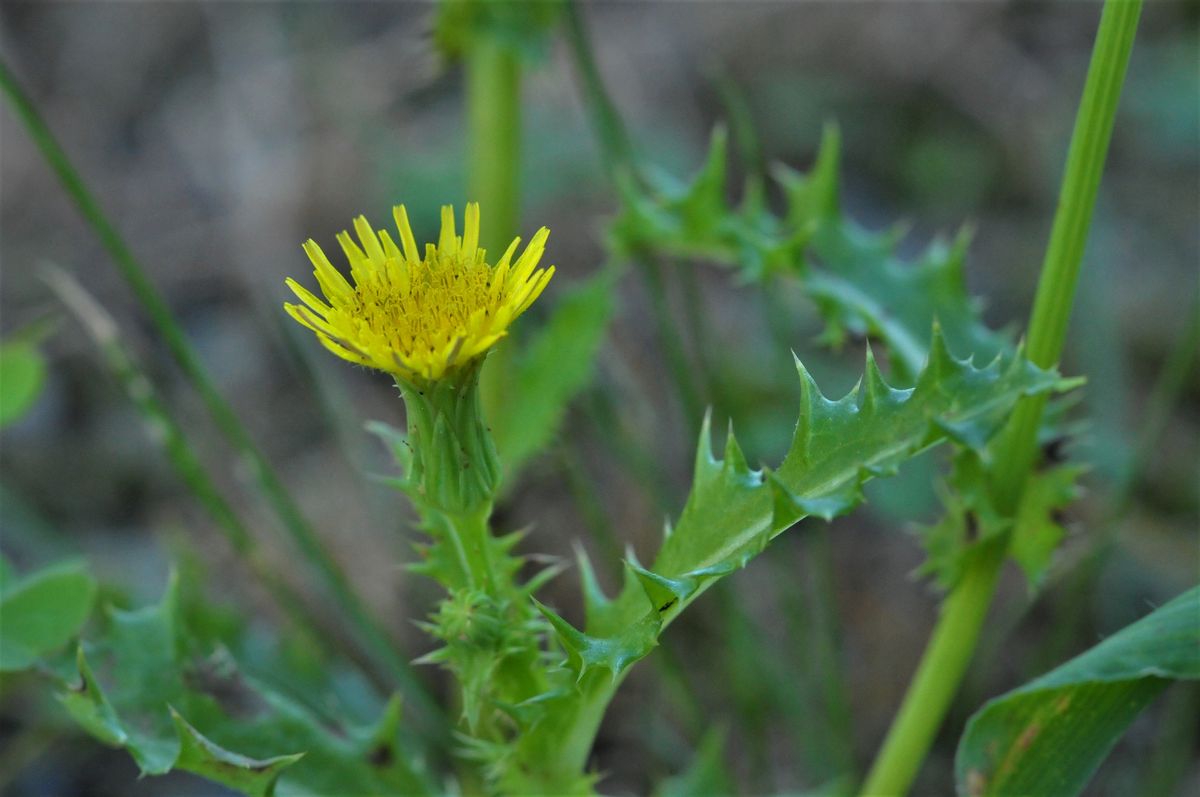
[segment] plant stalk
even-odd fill
[[[520,214],[519,174],[521,137],[521,66],[518,55],[492,36],[481,34],[473,37],[465,59],[467,142],[467,200],[479,202],[483,215],[480,244],[496,259],[517,234]],[[481,395],[486,417],[498,417],[498,408],[510,399],[512,345],[499,345],[489,355],[481,376]]]
[[[1039,367],[1056,366],[1061,354],[1094,207],[1143,0],[1105,0],[1069,150],[1057,208],[1027,334],[1026,356]],[[911,786],[969,664],[994,594],[998,575],[1006,555],[1007,539],[986,543],[970,561],[958,585],[948,594],[928,645],[895,720],[862,789],[863,796],[904,795]],[[993,499],[1000,510],[1011,515],[1018,506],[1036,451],[1036,436],[1045,402],[1044,396],[1022,399],[997,442],[995,466],[992,476]]]
[[[520,97],[521,69],[517,54],[487,34],[473,38],[466,60],[466,110],[468,134],[468,200],[478,202],[486,215],[481,230],[480,244],[496,258],[517,233],[520,206],[518,177],[520,160],[521,112]]]

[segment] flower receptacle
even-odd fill
[[[408,436],[412,457],[406,479],[415,491],[413,498],[445,514],[462,515],[475,512],[492,501],[499,485],[501,469],[494,441],[482,413],[479,391],[479,376],[484,358],[475,358],[434,380],[396,378],[406,404]]]

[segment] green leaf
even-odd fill
[[[1058,520],[1058,512],[1079,498],[1078,479],[1089,469],[1084,465],[1064,464],[1030,474],[1023,492],[1010,543],[1009,553],[1021,568],[1031,586],[1036,589],[1041,585],[1054,553],[1067,533]]]
[[[559,427],[570,401],[590,380],[597,352],[612,312],[616,270],[606,269],[573,288],[559,299],[549,319],[515,358],[513,374],[506,381],[504,400],[493,407],[488,419],[504,468],[505,483],[511,486],[527,461],[546,446]]]
[[[33,405],[42,389],[46,374],[46,365],[43,357],[32,343],[23,341],[12,341],[0,344],[0,428],[9,425],[23,416]]]
[[[275,783],[283,769],[299,761],[304,754],[285,755],[263,760],[254,759],[229,752],[210,741],[189,724],[174,708],[170,708],[170,715],[175,725],[180,744],[180,751],[175,762],[175,768],[197,773],[209,779],[249,795],[272,795]]]
[[[936,524],[917,529],[928,557],[916,573],[932,576],[938,587],[948,591],[956,584],[970,558],[979,552],[983,543],[1010,533],[1009,552],[1025,574],[1032,590],[1038,589],[1065,532],[1058,520],[1059,512],[1078,497],[1077,479],[1087,470],[1086,466],[1069,463],[1047,467],[1030,473],[1015,518],[1004,517],[994,505],[985,457],[977,449],[958,452],[945,488],[941,490],[945,513]]]
[[[956,775],[959,793],[979,797],[986,795],[1050,794],[1068,797],[1080,791],[1134,718],[1172,679],[1200,679],[1200,587],[1192,589],[1055,670],[988,703],[971,718],[959,744],[956,759]]]
[[[585,629],[579,631],[549,609],[543,612],[555,629],[566,659],[558,686],[548,698],[547,720],[518,741],[523,765],[538,766],[537,759],[561,750],[561,738],[574,738],[573,724],[594,721],[627,668],[650,652],[663,628],[717,579],[742,567],[776,536],[809,514],[827,518],[847,512],[862,501],[861,485],[870,478],[893,473],[902,463],[947,438],[963,444],[984,443],[999,429],[1019,397],[1060,389],[1067,383],[1052,372],[1039,370],[1022,358],[997,359],[983,369],[953,357],[935,330],[930,359],[912,389],[897,389],[887,385],[870,355],[864,379],[847,395],[836,401],[825,398],[799,361],[801,408],[789,452],[777,470],[751,468],[732,434],[728,435],[722,460],[714,455],[707,421],[701,434],[692,489],[678,523],[668,533],[651,569],[630,561],[622,593],[614,600],[602,595],[584,566]]]
[[[90,614],[96,590],[96,583],[83,562],[58,564],[29,575],[8,585],[0,598],[0,672],[26,669],[35,666],[41,657],[60,649],[78,634]]]
[[[816,304],[825,322],[822,341],[837,348],[850,336],[865,337],[884,345],[893,374],[901,384],[911,384],[929,353],[925,336],[930,324],[937,322],[953,349],[983,359],[1016,354],[1009,335],[991,330],[983,322],[980,303],[967,293],[964,269],[970,235],[964,230],[951,242],[937,239],[911,262],[894,252],[905,232],[902,224],[881,232],[867,231],[846,216],[841,206],[839,176],[840,140],[836,127],[826,127],[814,166],[805,175],[779,165],[773,172],[787,199],[786,212],[774,216],[758,199],[759,175],[749,176],[743,205],[734,208],[726,201],[727,144],[718,127],[705,163],[688,183],[677,183],[660,177],[639,183],[627,178],[622,184],[623,210],[611,229],[616,248],[634,256],[642,248],[682,257],[708,259],[735,268],[745,281],[765,283],[772,278],[791,278]],[[1036,493],[1026,499],[1020,520],[996,516],[982,486],[951,479],[959,493],[946,492],[946,516],[924,530],[923,539],[929,558],[919,572],[933,575],[939,587],[950,588],[982,539],[1014,530],[1012,554],[1036,588],[1063,534],[1053,516],[1074,494],[1069,484],[1072,474],[1064,471],[1030,485]],[[945,432],[969,449],[982,449],[980,437],[966,438],[973,430],[946,426]],[[1063,407],[1052,403],[1042,433],[1058,435]],[[826,509],[834,512],[853,495],[833,496]],[[974,470],[974,463],[955,464],[955,470]]]
[[[299,701],[240,671],[227,650],[200,651],[186,623],[174,575],[161,602],[135,611],[109,610],[107,626],[99,639],[81,646],[78,653],[79,682],[60,695],[61,703],[82,727],[100,741],[127,749],[144,774],[162,774],[175,769],[188,771],[251,795],[430,794],[430,789],[423,776],[399,747],[399,698],[392,698],[373,727],[346,727],[326,719],[307,706],[320,703],[320,694]]]

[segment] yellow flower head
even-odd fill
[[[303,247],[313,264],[325,302],[289,277],[287,284],[303,303],[284,305],[288,314],[315,333],[322,344],[341,358],[404,378],[433,380],[483,354],[507,333],[508,326],[536,300],[553,274],[555,267],[537,269],[549,231],[541,227],[519,258],[511,263],[520,239],[515,239],[494,268],[487,263],[485,251],[479,247],[479,204],[466,205],[463,236],[456,236],[453,207],[441,207],[442,230],[437,244],[427,244],[423,258],[419,252],[403,205],[393,208],[402,248],[396,245],[386,230],[374,231],[362,215],[353,221],[359,245],[344,231],[336,237],[350,263],[351,285],[311,238]]]

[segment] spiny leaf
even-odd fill
[[[1020,396],[1057,390],[1070,383],[1019,358],[999,358],[982,369],[944,353],[935,355],[912,389],[891,388],[878,374],[839,400],[827,399],[800,362],[796,362],[801,384],[800,412],[790,448],[778,470],[749,468],[735,443],[727,443],[725,461],[714,457],[709,422],[706,418],[697,449],[693,487],[682,513],[651,567],[643,567],[630,555],[622,592],[612,601],[585,582],[586,624],[581,631],[547,607],[537,604],[567,655],[566,668],[543,697],[548,707],[542,719],[517,740],[521,767],[534,767],[547,751],[562,750],[561,737],[600,719],[596,707],[603,707],[627,669],[653,649],[663,628],[714,581],[746,565],[774,537],[811,513],[832,517],[861,503],[863,481],[893,472],[901,464],[946,437],[946,424],[973,432],[966,438],[983,440],[996,431]]]
[[[646,616],[628,625],[612,636],[594,636],[581,632],[552,610],[534,599],[534,604],[550,624],[558,642],[568,657],[566,664],[573,670],[575,683],[581,682],[590,672],[601,671],[613,683],[631,665],[656,645],[660,625],[655,618]]]
[[[1085,465],[1063,464],[1049,469],[1032,473],[1027,481],[1014,525],[1014,531],[1009,550],[1011,555],[1021,568],[1033,589],[1040,587],[1053,555],[1066,533],[1057,516],[1058,512],[1079,498],[1078,480],[1088,469]]]
[[[936,240],[910,263],[894,253],[906,230],[899,225],[881,232],[868,232],[846,217],[841,205],[839,179],[840,140],[836,127],[828,126],[824,133],[815,163],[806,175],[779,165],[773,172],[787,199],[787,211],[775,217],[755,198],[759,175],[749,176],[745,202],[738,208],[725,202],[726,142],[718,129],[704,164],[690,182],[651,181],[639,185],[628,180],[622,191],[623,209],[612,229],[617,249],[631,253],[645,248],[677,256],[708,259],[733,267],[748,281],[763,282],[772,277],[789,277],[816,303],[826,325],[822,340],[837,347],[850,335],[879,340],[886,348],[894,375],[903,384],[912,384],[922,363],[931,355],[934,366],[946,360],[945,341],[984,360],[1002,353],[1007,357],[1019,357],[1008,335],[991,330],[983,323],[979,303],[966,292],[964,268],[970,233],[964,229],[952,241]],[[972,518],[965,505],[948,507],[952,513],[930,529],[927,546],[934,557],[922,571],[937,574],[940,586],[951,584],[964,559],[972,554],[966,520]],[[1044,533],[1022,536],[1014,557],[1035,583],[1060,536],[1044,500],[1032,500],[1024,511],[1021,528],[1040,527]],[[979,452],[993,429],[947,417],[935,419],[931,439],[947,437],[965,448]],[[879,387],[882,377],[871,355],[864,381],[867,405],[889,395]],[[814,514],[833,516],[855,501],[848,493],[810,506]],[[932,321],[943,331],[927,346],[925,332]],[[983,531],[1002,533],[1014,524],[1008,519]],[[1060,416],[1064,408],[1053,402],[1047,417]],[[925,378],[936,378],[937,368],[926,368]],[[781,494],[780,509],[788,506],[787,494]],[[1044,421],[1045,430],[1058,422]]]
[[[170,706],[170,714],[176,728],[180,744],[180,750],[174,764],[174,768],[190,771],[249,795],[264,795],[268,797],[273,793],[275,783],[283,770],[301,759],[303,754],[284,755],[262,760],[254,759],[232,753],[209,740],[186,721],[174,708]]]
[[[586,633],[572,628],[556,615],[547,614],[567,649],[573,651],[577,677],[583,676],[577,664],[627,665],[649,653],[658,631],[715,580],[745,565],[775,536],[807,515],[833,518],[862,502],[861,485],[867,480],[893,471],[903,462],[947,437],[946,427],[970,431],[965,437],[984,441],[997,430],[1019,396],[1059,389],[1065,382],[1051,372],[1041,371],[1023,359],[997,360],[982,369],[955,358],[935,341],[931,361],[911,389],[893,389],[878,375],[871,377],[870,391],[857,387],[838,401],[826,398],[802,364],[796,361],[801,384],[801,408],[790,448],[778,470],[750,469],[735,442],[727,442],[725,459],[719,461],[713,454],[707,418],[698,445],[692,491],[678,521],[650,569],[631,561],[625,586],[616,601],[594,600],[589,604]]]
[[[955,770],[960,795],[1054,794],[1069,797],[1079,792],[1133,719],[1173,679],[1200,679],[1200,587],[1192,589],[1055,670],[986,704],[970,719],[958,747]]]
[[[1010,533],[1009,552],[1025,574],[1032,590],[1039,587],[1054,553],[1065,534],[1057,519],[1058,512],[1078,497],[1077,480],[1088,468],[1068,463],[1033,471],[1028,477],[1016,518],[1005,517],[994,505],[991,495],[988,471],[983,459],[977,451],[962,451],[955,459],[945,487],[940,490],[944,509],[942,517],[935,524],[917,528],[927,559],[918,570],[918,574],[932,576],[938,587],[947,591],[957,583],[969,558],[976,555],[982,543]]]
[[[682,257],[711,259],[728,264],[738,264],[746,280],[758,280],[799,260],[812,232],[811,224],[794,228],[768,213],[752,193],[740,209],[728,208],[725,201],[727,140],[723,127],[714,130],[706,162],[689,183],[680,183],[647,164],[639,172],[649,176],[645,186],[625,174],[617,181],[622,203],[621,211],[610,227],[610,241],[616,252],[629,255],[645,248]]]

